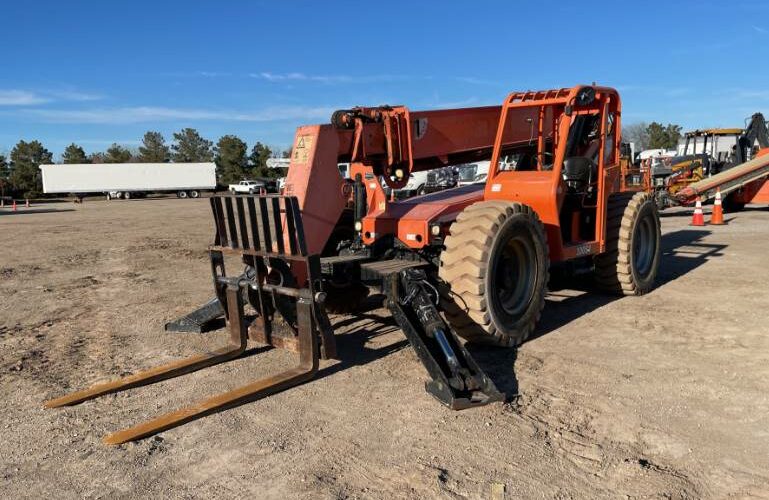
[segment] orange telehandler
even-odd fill
[[[355,108],[334,112],[330,124],[298,127],[294,142],[284,195],[224,195],[211,198],[216,238],[209,248],[216,300],[168,326],[174,329],[194,329],[223,312],[231,335],[228,345],[217,351],[175,362],[49,401],[47,407],[75,404],[105,394],[183,374],[242,355],[249,339],[299,352],[297,367],[106,437],[105,442],[115,444],[145,437],[202,416],[274,393],[313,378],[321,358],[336,357],[334,336],[326,310],[355,305],[369,285],[378,284],[386,296],[386,304],[429,373],[426,390],[450,408],[461,409],[504,399],[459,340],[513,347],[528,339],[542,313],[551,266],[592,271],[596,285],[611,292],[636,296],[653,288],[660,258],[660,222],[652,195],[625,187],[620,159],[621,101],[613,88],[580,85],[571,88],[511,93],[500,106],[414,112],[405,107]],[[410,172],[491,159],[488,181],[400,201],[389,201],[382,184],[396,189],[407,183]],[[228,259],[247,266],[244,274],[227,274],[224,263]],[[350,163],[351,181],[340,177],[337,163]]]

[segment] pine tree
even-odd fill
[[[14,190],[22,194],[26,197],[35,197],[42,193],[42,181],[39,169],[39,165],[52,163],[52,154],[38,141],[35,140],[30,142],[23,141],[19,141],[12,151],[10,156],[11,162],[11,171],[9,177],[10,184]]]
[[[126,148],[115,143],[113,143],[107,150],[104,159],[104,163],[127,163],[131,161],[132,155],[130,151]]]
[[[680,140],[682,127],[674,124],[669,124],[666,126],[656,122],[652,122],[647,129],[649,140],[649,148],[654,149],[666,149],[675,148]]]
[[[267,166],[267,161],[272,155],[270,148],[258,141],[253,147],[249,156],[249,166],[254,176],[259,177],[271,177],[272,172],[270,170]]]
[[[225,135],[219,139],[216,148],[216,156],[217,172],[219,180],[222,184],[234,183],[243,179],[248,162],[247,157],[247,144],[235,135]]]
[[[66,164],[76,164],[89,163],[88,159],[83,148],[76,144],[73,143],[66,147],[62,155],[62,162]]]
[[[170,148],[165,144],[165,140],[163,136],[160,132],[153,131],[149,131],[144,134],[142,145],[139,148],[139,152],[138,161],[145,163],[157,163],[168,162],[170,159]]]
[[[9,165],[7,159],[5,155],[0,154],[0,180],[4,180],[8,179],[10,172]]]
[[[173,162],[209,162],[213,160],[212,142],[201,137],[195,129],[190,128],[186,128],[173,135],[175,143],[170,147],[173,151]]]

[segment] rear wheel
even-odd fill
[[[200,195],[199,191],[195,190],[191,191],[189,193],[190,198],[199,198],[200,196]]]
[[[188,195],[186,191],[180,191],[177,193],[177,197],[181,199],[185,199],[189,196]]]
[[[130,192],[126,192],[123,194],[123,198],[127,200],[130,199],[131,199],[132,196]]]
[[[661,235],[659,218],[655,202],[648,193],[620,193],[610,197],[607,209],[606,234],[606,252],[595,257],[595,279],[597,284],[606,291],[626,295],[640,295],[652,290],[658,272],[661,250]]]
[[[445,285],[443,305],[445,317],[459,335],[472,342],[514,347],[526,340],[539,320],[544,304],[549,271],[548,249],[543,226],[534,210],[524,204],[495,201],[489,201],[474,204],[466,208],[451,227],[451,233],[446,239],[446,250],[442,253],[439,274]]]

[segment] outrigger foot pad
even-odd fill
[[[484,373],[447,324],[442,319],[435,305],[439,299],[437,290],[429,283],[424,270],[416,268],[408,268],[398,273],[385,278],[385,285],[388,307],[432,379],[425,384],[427,392],[449,408],[457,410],[483,405],[504,400],[504,394],[498,390],[492,380]]]
[[[164,329],[168,332],[197,333],[202,333],[209,329],[210,323],[224,316],[225,312],[218,297],[214,297],[205,304],[191,312],[170,322],[166,323]]]

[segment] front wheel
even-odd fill
[[[535,211],[527,205],[498,201],[489,201],[473,204],[460,213],[445,242],[446,250],[442,253],[439,275],[444,283],[443,306],[445,317],[459,335],[472,342],[504,346],[517,346],[529,337],[540,317],[544,304],[549,272],[548,248],[543,225]]]
[[[611,196],[608,202],[606,222],[606,248],[604,253],[595,257],[595,279],[598,286],[609,292],[624,295],[643,295],[653,288],[659,268],[661,249],[661,235],[660,222],[656,204],[648,193],[638,193],[621,193]]]

